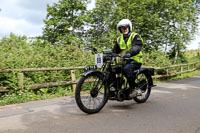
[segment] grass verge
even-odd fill
[[[196,70],[196,71],[184,73],[183,74],[168,78],[160,79],[156,79],[155,78],[154,83],[159,83],[172,81],[177,80],[188,78],[195,76],[200,74],[200,70]]]
[[[0,106],[6,105],[19,103],[23,103],[31,101],[35,101],[48,99],[60,97],[72,95],[74,95],[74,92],[61,87],[57,87],[59,88],[46,88],[33,91],[34,90],[17,91],[15,92],[1,93],[0,100]],[[54,89],[54,91],[50,92],[46,91],[49,89]]]

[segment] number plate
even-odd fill
[[[96,70],[97,68],[97,66],[95,65],[91,66],[88,66],[84,68],[85,73],[86,72],[90,70]]]
[[[95,62],[96,66],[103,66],[103,54],[95,54]]]

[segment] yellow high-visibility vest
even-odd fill
[[[128,40],[127,43],[127,45],[125,42],[123,36],[123,34],[121,35],[122,36],[117,38],[117,42],[119,45],[121,50],[122,50],[121,54],[124,55],[125,55],[127,51],[131,49],[132,45],[131,43],[134,38],[137,34],[138,33],[131,33],[131,35],[130,35]],[[131,58],[139,63],[142,63],[143,59],[142,58],[142,52],[141,51],[136,55],[131,57]],[[143,43],[143,39],[140,37],[142,41]]]

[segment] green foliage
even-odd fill
[[[51,88],[47,88],[41,89],[37,91],[32,91],[28,90],[22,91],[16,91],[15,93],[11,92],[10,92],[6,94],[2,94],[1,92],[0,97],[0,105],[4,105],[18,103],[22,103],[30,101],[42,100],[47,99],[58,97],[71,95],[74,93],[70,91],[67,91],[67,89],[63,89],[63,86],[61,89],[61,87],[59,88],[54,88],[54,92],[53,90],[50,94],[49,90],[53,89]]]
[[[95,8],[89,11],[86,10],[86,5],[91,1],[87,0],[82,1],[78,0],[73,1],[71,0],[60,0],[52,6],[47,6],[47,11],[48,13],[45,21],[45,27],[43,31],[44,35],[43,36],[44,38],[52,43],[72,44],[86,48],[97,47],[98,49],[113,48],[113,41],[121,34],[117,31],[116,26],[119,21],[124,18],[127,18],[131,20],[133,24],[133,32],[139,33],[142,37],[144,41],[143,49],[145,53],[149,53],[154,49],[158,50],[161,49],[165,51],[165,54],[167,54],[167,50],[170,50],[169,55],[170,59],[174,61],[173,63],[175,64],[179,62],[186,62],[183,56],[186,46],[192,38],[197,29],[198,23],[199,5],[198,7],[199,1],[189,0],[136,0],[132,1],[128,0],[97,0]]]
[[[144,54],[144,58],[143,65],[150,66],[156,66],[158,67],[161,66],[159,67],[164,66],[170,66],[172,64],[170,59],[168,58],[170,57],[165,56],[164,52],[160,51],[157,51],[155,50],[150,53],[148,53]]]
[[[198,50],[190,50],[185,52],[185,56],[188,62],[200,62],[200,49]]]
[[[197,29],[198,23],[198,19],[199,7],[194,5],[194,1],[189,0],[136,0],[132,1],[124,0],[97,0],[95,8],[90,12],[90,16],[93,20],[91,24],[92,29],[88,31],[89,41],[91,46],[111,48],[112,46],[112,41],[117,38],[119,32],[117,32],[116,27],[117,23],[123,18],[127,18],[131,20],[133,24],[133,31],[139,33],[142,37],[144,41],[144,45],[143,47],[145,52],[148,53],[153,50],[164,49],[167,54],[167,49],[171,48],[170,53],[170,58],[176,63],[180,62],[184,62],[186,60],[182,56],[187,44],[192,38]]]
[[[37,68],[60,67],[81,66],[81,65],[85,66],[89,64],[93,64],[94,62],[93,56],[89,56],[90,54],[89,52],[81,50],[77,46],[54,45],[48,44],[50,43],[45,43],[40,40],[33,40],[32,42],[28,42],[27,37],[23,36],[17,36],[11,33],[9,37],[5,37],[0,40],[0,47],[1,51],[0,56],[1,59],[0,66],[1,69],[9,69],[32,68]],[[24,72],[25,78],[25,85],[40,83],[51,82],[62,81],[66,81],[71,80],[69,76],[70,71],[39,71],[37,72]],[[0,85],[18,89],[18,72],[13,72],[11,73],[0,73]]]
[[[59,43],[71,45],[79,45],[83,44],[82,34],[81,31],[83,31],[83,26],[87,19],[88,18],[86,12],[86,5],[88,2],[88,0],[59,0],[58,3],[54,3],[54,5],[52,6],[48,5],[47,8],[47,15],[45,21],[44,19],[45,26],[43,30],[43,38],[46,40],[50,41],[52,44]]]
[[[190,73],[184,73],[180,75],[178,75],[174,77],[162,80],[153,80],[158,83],[159,82],[168,82],[176,80],[184,79],[185,78],[189,78],[200,74],[200,70],[196,70],[198,71],[188,72]]]
[[[3,37],[0,41],[0,50],[1,48],[0,57],[1,58],[0,65],[0,69],[10,69],[33,68],[39,68],[60,67],[83,66],[90,65],[94,64],[94,57],[91,53],[87,51],[81,50],[76,46],[64,45],[52,45],[39,39],[30,40],[25,36],[17,36],[11,33],[9,37]],[[47,88],[43,88],[39,90],[34,91],[28,90],[22,90],[18,84],[19,79],[18,78],[18,72],[11,72],[9,73],[0,73],[0,86],[6,87],[10,89],[10,92],[5,94],[1,94],[0,101],[0,105],[25,102],[33,100],[37,100],[67,95],[71,94],[72,86],[67,86]],[[71,80],[70,71],[38,71],[36,72],[24,72],[24,86],[28,85],[35,84],[51,82],[66,81]],[[77,71],[77,80],[79,77],[80,73],[81,72]]]
[[[86,34],[87,34],[86,38],[88,47],[107,48],[112,48],[113,40],[117,37],[116,32],[116,27],[117,23],[114,18],[113,20],[112,18],[115,2],[112,0],[107,0],[101,1],[103,0],[97,0],[96,3],[96,7],[92,10],[88,12],[89,16],[91,19],[90,23],[88,23],[89,27]]]

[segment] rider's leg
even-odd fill
[[[131,61],[125,65],[123,69],[123,71],[126,77],[129,84],[129,86],[132,92],[131,94],[136,95],[135,86],[135,77],[134,70],[139,69],[141,65],[142,64],[135,62],[137,61]]]

